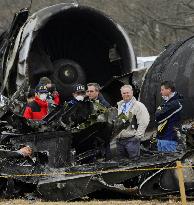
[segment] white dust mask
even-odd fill
[[[80,95],[76,96],[75,99],[79,101],[83,101],[84,100],[84,96]]]
[[[40,94],[39,98],[42,100],[46,100],[47,96],[47,94],[43,93],[44,94]]]

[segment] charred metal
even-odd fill
[[[76,4],[63,3],[45,8],[28,17],[28,9],[23,9],[15,15],[10,30],[2,34],[0,38],[1,82],[0,129],[0,197],[13,197],[24,196],[28,194],[48,200],[71,200],[83,197],[100,190],[107,190],[127,195],[133,195],[141,197],[151,197],[179,193],[178,179],[175,169],[164,169],[176,166],[175,161],[180,160],[185,165],[192,167],[194,163],[193,138],[193,128],[188,126],[183,129],[187,136],[187,141],[180,145],[179,151],[172,153],[160,153],[155,150],[153,140],[149,134],[149,139],[142,139],[141,146],[141,157],[133,160],[117,158],[115,147],[115,135],[122,128],[123,124],[116,124],[116,110],[112,108],[106,108],[95,105],[88,101],[81,102],[71,108],[66,107],[64,100],[70,98],[75,84],[80,83],[96,82],[103,85],[102,92],[105,98],[114,106],[120,97],[120,87],[125,83],[132,84],[135,94],[148,107],[152,120],[150,131],[154,126],[153,114],[159,102],[158,89],[159,83],[164,79],[174,77],[179,89],[183,92],[188,100],[185,106],[192,105],[193,99],[191,92],[184,92],[186,88],[192,87],[191,66],[184,67],[185,77],[182,82],[183,65],[178,60],[182,61],[181,55],[184,51],[179,52],[179,48],[182,46],[187,54],[192,52],[192,37],[167,48],[156,61],[149,70],[136,70],[136,61],[132,45],[123,28],[103,13],[94,9]],[[26,120],[19,115],[30,86],[35,86],[41,76],[47,76],[57,85],[57,90],[61,93],[63,104],[54,109],[41,121]],[[194,179],[194,173],[193,168],[185,169],[184,171],[186,190],[192,195]],[[32,157],[24,157],[18,150],[24,146],[30,146],[33,151]],[[194,113],[186,109],[184,113],[184,120],[192,118]],[[111,158],[108,154],[106,148],[110,142]],[[176,74],[175,76],[171,65],[176,66]],[[188,87],[183,87],[185,82]]]

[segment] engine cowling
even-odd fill
[[[48,76],[56,85],[63,98],[67,98],[71,96],[73,84],[79,83],[96,82],[103,85],[113,77],[128,73],[136,66],[136,60],[130,40],[121,26],[113,21],[110,17],[99,11],[89,7],[82,6],[75,4],[58,4],[43,9],[35,13],[27,19],[20,31],[15,41],[16,43],[18,38],[21,40],[15,46],[18,52],[13,57],[15,58],[10,67],[10,70],[3,73],[9,72],[9,77],[6,83],[8,88],[7,92],[14,92],[16,88],[20,86],[28,76],[31,87],[35,87],[42,76]]]

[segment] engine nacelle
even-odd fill
[[[123,74],[129,73],[132,69],[136,67],[136,61],[133,49],[129,38],[123,28],[103,13],[95,9],[80,5],[63,3],[48,7],[38,11],[28,18],[18,32],[13,41],[14,47],[8,51],[4,59],[4,77],[3,88],[6,87],[9,94],[14,93],[19,86],[28,78],[30,86],[35,87],[39,81],[40,77],[45,76],[49,77],[56,85],[63,98],[67,98],[71,96],[73,84],[79,83],[96,82],[103,86],[107,82],[115,76],[119,76]]]

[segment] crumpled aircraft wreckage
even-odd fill
[[[94,9],[72,3],[65,3],[47,7],[28,17],[28,10],[24,9],[16,14],[12,23],[10,30],[2,34],[0,38],[1,80],[1,113],[0,129],[1,133],[0,152],[0,192],[2,197],[16,197],[31,193],[46,200],[71,200],[82,197],[100,190],[106,190],[123,194],[134,194],[142,197],[157,196],[175,193],[179,191],[177,174],[175,170],[161,168],[164,167],[175,167],[175,160],[181,160],[184,165],[193,165],[194,153],[192,149],[192,128],[189,128],[190,150],[181,149],[175,153],[159,153],[146,141],[142,142],[141,158],[135,160],[119,159],[115,152],[114,137],[123,126],[116,117],[116,112],[114,108],[107,109],[102,106],[86,101],[69,109],[63,105],[56,108],[40,122],[27,120],[20,116],[19,109],[25,98],[25,94],[30,87],[35,87],[42,76],[48,76],[55,84],[62,97],[63,101],[71,96],[73,85],[79,83],[96,82],[104,86],[102,90],[104,96],[114,107],[120,98],[120,86],[126,83],[132,84],[136,92],[136,96],[140,95],[140,99],[147,105],[152,117],[159,100],[157,95],[160,81],[167,78],[174,78],[180,90],[186,95],[185,106],[193,104],[192,85],[192,52],[193,48],[192,38],[168,47],[148,71],[132,71],[136,66],[135,56],[130,41],[122,27],[104,14]],[[193,168],[184,169],[186,189],[190,194],[193,190],[194,176]],[[33,157],[24,157],[17,151],[23,146],[30,146],[33,150]],[[107,158],[105,150],[111,140],[111,160]],[[184,111],[184,118],[188,119],[193,116],[192,109]],[[87,112],[80,112],[79,106],[85,107]],[[180,55],[187,53],[185,59]],[[150,128],[154,128],[153,122]]]

